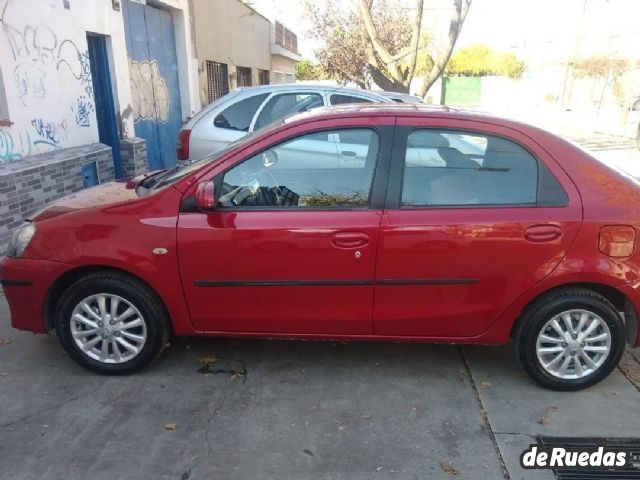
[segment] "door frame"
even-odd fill
[[[111,80],[111,72],[109,64],[109,56],[107,46],[107,36],[91,32],[86,33],[94,98],[99,139],[100,142],[111,147],[113,156],[114,172],[116,179],[123,176],[120,148],[120,139],[117,124],[116,111]]]
[[[302,123],[291,125],[275,134],[271,134],[267,131],[254,141],[241,149],[224,154],[220,159],[212,162],[211,166],[173,186],[184,192],[182,199],[182,208],[192,208],[195,191],[198,182],[211,180],[245,160],[268,149],[290,140],[298,136],[306,134],[319,133],[330,130],[366,128],[376,130],[380,137],[379,154],[375,168],[370,206],[366,209],[379,210],[385,209],[385,201],[387,197],[388,179],[392,162],[395,139],[396,121],[395,117],[389,116],[381,116],[372,118],[354,117],[347,117],[336,119],[318,121],[313,119]],[[304,211],[331,210],[333,208],[319,207],[317,208],[305,208]],[[308,123],[313,123],[314,128],[308,128]],[[286,211],[287,207],[281,207],[280,211]],[[339,207],[332,210],[345,210]],[[252,208],[254,212],[260,208]]]
[[[449,130],[501,137],[516,144],[527,151],[536,159],[538,163],[542,162],[551,172],[563,188],[567,195],[569,205],[581,205],[582,201],[576,186],[564,170],[550,154],[532,138],[522,131],[487,121],[483,121],[449,118],[403,116],[397,118],[393,149],[391,154],[392,160],[389,171],[389,181],[385,203],[385,210],[410,209],[435,210],[450,209],[522,208],[517,205],[472,205],[454,206],[446,205],[440,206],[402,207],[401,203],[404,169],[404,163],[409,133],[414,130]],[[550,208],[549,206],[535,205],[530,208]]]

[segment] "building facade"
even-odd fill
[[[213,102],[235,87],[295,82],[295,65],[300,59],[297,49],[297,36],[279,22],[270,20],[245,3],[239,0],[217,0],[215,8],[211,8],[211,0],[193,0],[193,35],[198,68],[199,88],[199,99],[203,105]]]

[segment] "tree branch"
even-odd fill
[[[418,93],[420,96],[424,97],[431,86],[440,77],[450,58],[454,47],[467,15],[472,0],[454,0],[455,12],[450,22],[448,38],[444,48],[438,57],[434,59],[434,65],[425,77]]]
[[[409,56],[407,78],[409,83],[410,83],[415,71],[420,41],[420,36],[424,2],[424,0],[417,0],[416,3],[417,14],[413,26],[412,37],[413,47]]]
[[[364,25],[366,33],[370,40],[373,47],[384,64],[388,65],[394,62],[390,53],[384,46],[378,35],[371,13],[371,4],[366,0],[359,0],[359,5],[360,17]]]

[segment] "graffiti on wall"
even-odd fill
[[[90,127],[90,119],[91,113],[93,113],[95,109],[92,101],[87,97],[82,95],[76,99],[76,104],[71,106],[71,110],[75,113],[75,122],[77,126],[84,127]]]
[[[129,59],[129,68],[132,92],[132,105],[134,122],[149,120],[156,122],[166,122],[169,117],[170,97],[168,89],[165,81],[162,77],[156,60],[150,60],[138,61]]]
[[[47,97],[46,78],[46,74],[44,70],[36,66],[25,63],[16,66],[13,72],[13,77],[16,87],[18,97],[23,106],[27,107],[32,99],[38,100]]]
[[[85,45],[81,47],[70,38],[60,38],[53,27],[31,20],[32,16],[24,15],[23,9],[27,7],[19,0],[0,0],[0,44],[4,44],[3,33],[8,47],[3,59],[11,72],[18,102],[10,110],[11,114],[22,119],[10,128],[2,130],[0,134],[0,161],[14,160],[28,155],[64,146],[68,139],[68,126],[90,127],[95,114],[95,104],[89,56]],[[59,118],[47,119],[32,116],[34,112],[46,116],[48,112],[55,112]],[[59,8],[63,5],[48,4],[52,8]]]
[[[0,161],[8,161],[17,160],[32,154],[32,142],[29,133],[19,133],[15,135],[9,131],[4,129],[0,129]]]
[[[37,138],[34,142],[34,145],[39,145],[44,144],[56,147],[65,137],[66,139],[67,125],[66,120],[62,120],[61,122],[47,121],[41,118],[35,118],[31,120],[31,124],[35,131]]]
[[[67,67],[73,76],[80,81],[88,98],[93,100],[94,96],[90,64],[88,52],[80,50],[76,44],[72,40],[66,39],[59,45],[57,67],[58,69],[63,66]]]

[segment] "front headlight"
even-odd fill
[[[25,222],[16,229],[9,243],[7,255],[13,257],[19,257],[21,256],[36,232],[36,228],[34,222]]]

